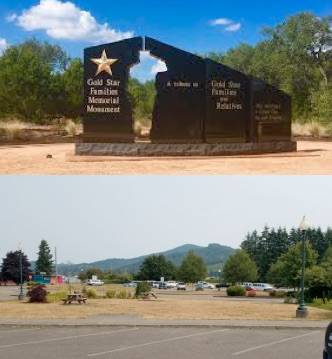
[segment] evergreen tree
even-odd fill
[[[48,244],[46,240],[42,240],[40,243],[39,247],[38,258],[35,264],[35,269],[36,273],[45,273],[48,275],[52,274],[53,270],[53,263],[51,251]]]
[[[26,255],[21,251],[8,252],[5,258],[3,258],[2,267],[2,279],[5,281],[13,281],[17,284],[19,284],[21,279],[20,278],[20,266],[22,263],[22,278],[24,282],[29,280],[29,271],[30,263]]]

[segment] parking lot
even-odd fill
[[[288,359],[298,358],[305,359],[322,358],[324,331],[320,330],[308,330],[246,329],[200,328],[125,327],[101,327],[37,328],[2,328],[0,330],[0,359],[16,359],[20,357],[28,359],[89,358],[134,358],[157,359],[176,357],[180,354],[182,359],[191,358],[217,358],[224,359],[234,357],[250,359],[264,358],[275,359],[279,358]]]

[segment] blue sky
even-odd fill
[[[248,231],[262,230],[265,225],[290,228],[299,226],[302,216],[306,215],[309,225],[315,227],[320,226],[325,230],[328,226],[332,227],[332,182],[330,176],[147,176],[0,176],[0,258],[4,257],[7,251],[17,249],[20,242],[24,250],[31,259],[36,259],[36,252],[41,239],[46,239],[52,247],[57,247],[59,261],[70,261],[78,263],[113,257],[132,257],[166,250],[187,243],[205,246],[211,243],[218,243],[238,248]]]
[[[211,51],[224,51],[243,42],[253,44],[261,39],[260,29],[264,26],[273,26],[289,16],[302,11],[311,11],[319,16],[332,15],[332,0],[306,0],[296,1],[282,0],[278,1],[256,0],[235,0],[231,1],[215,0],[198,1],[194,0],[140,0],[104,1],[72,0],[66,2],[62,0],[2,0],[0,4],[0,47],[6,44],[15,44],[33,36],[39,39],[59,44],[65,48],[72,57],[81,56],[84,47],[108,40],[114,40],[131,35],[147,35],[189,51],[199,53],[205,53]],[[140,69],[136,69],[136,74],[139,78],[144,79],[152,76],[151,71],[152,62],[146,59]],[[65,26],[63,19],[67,17]],[[217,18],[216,24],[212,25]]]

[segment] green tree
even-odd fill
[[[37,260],[35,264],[35,269],[36,273],[45,273],[48,275],[52,274],[53,270],[53,263],[51,251],[49,246],[46,240],[42,240],[40,243],[39,247],[38,256]]]
[[[207,274],[207,268],[205,264],[203,259],[192,251],[189,251],[183,259],[181,264],[178,270],[178,276],[177,274],[178,279],[187,283],[194,283],[198,281],[206,278]]]
[[[74,59],[70,61],[68,66],[63,74],[64,90],[66,97],[66,110],[63,112],[68,116],[76,118],[80,116],[82,111],[82,107],[83,91],[83,62],[79,59]]]
[[[103,279],[109,274],[104,272],[101,269],[92,267],[84,271],[81,271],[78,276],[78,277],[81,281],[85,281],[92,278],[92,276],[96,276],[100,279]]]
[[[52,75],[51,77],[52,70],[51,66],[44,61],[39,54],[35,53],[31,49],[20,46],[8,48],[0,58],[0,95],[1,111],[2,115],[6,115],[10,114],[22,117],[26,120],[41,120],[45,115],[45,108],[48,102],[49,84],[50,86]]]
[[[17,284],[21,283],[20,282],[20,263],[22,263],[22,272],[23,282],[28,281],[29,279],[29,273],[30,263],[27,256],[21,251],[12,251],[7,253],[6,257],[3,259],[1,273],[2,271],[2,279],[5,281],[13,281]]]
[[[229,257],[226,262],[223,269],[223,276],[225,281],[234,284],[244,282],[251,282],[257,280],[257,267],[255,263],[244,250],[237,250],[234,254]]]
[[[283,286],[295,288],[298,288],[300,284],[301,273],[302,263],[302,243],[298,242],[298,243],[289,248],[289,250],[285,254],[281,255],[277,262],[272,265],[268,273],[267,277],[270,282],[277,286]],[[306,268],[312,268],[317,262],[318,254],[312,247],[309,241],[306,241],[305,247],[306,257],[306,263],[305,261]]]
[[[327,250],[320,264],[321,265],[316,265],[311,268],[307,269],[305,275],[305,279],[307,288],[307,293],[310,299],[314,298],[331,299],[332,297],[332,246],[327,249]]]
[[[164,255],[151,255],[146,258],[141,265],[138,274],[138,278],[142,280],[160,280],[161,277],[163,277],[167,280],[173,279],[175,275],[176,269],[173,263],[167,260]]]

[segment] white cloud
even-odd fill
[[[163,72],[167,71],[167,67],[165,63],[161,60],[157,60],[157,61],[151,68],[151,73],[152,75],[156,75],[159,72]]]
[[[212,26],[227,25],[232,24],[233,22],[232,20],[225,18],[219,18],[217,19],[211,20],[210,23]]]
[[[7,43],[6,39],[2,38],[0,38],[0,55],[2,54],[4,50],[8,47],[8,41]]]
[[[239,23],[236,23],[232,24],[226,27],[225,30],[230,32],[234,32],[239,30],[241,28],[241,24]]]
[[[225,31],[232,32],[238,31],[241,27],[241,23],[233,21],[233,20],[225,18],[216,18],[218,19],[211,20],[210,23],[211,26],[222,26]]]
[[[119,41],[133,36],[133,32],[123,32],[110,28],[109,23],[99,24],[90,12],[82,10],[73,3],[69,1],[65,2],[57,0],[40,0],[39,4],[23,11],[21,15],[13,14],[6,19],[9,21],[15,21],[15,23],[27,31],[45,30],[48,36],[56,39],[79,40],[84,40],[95,43]]]

